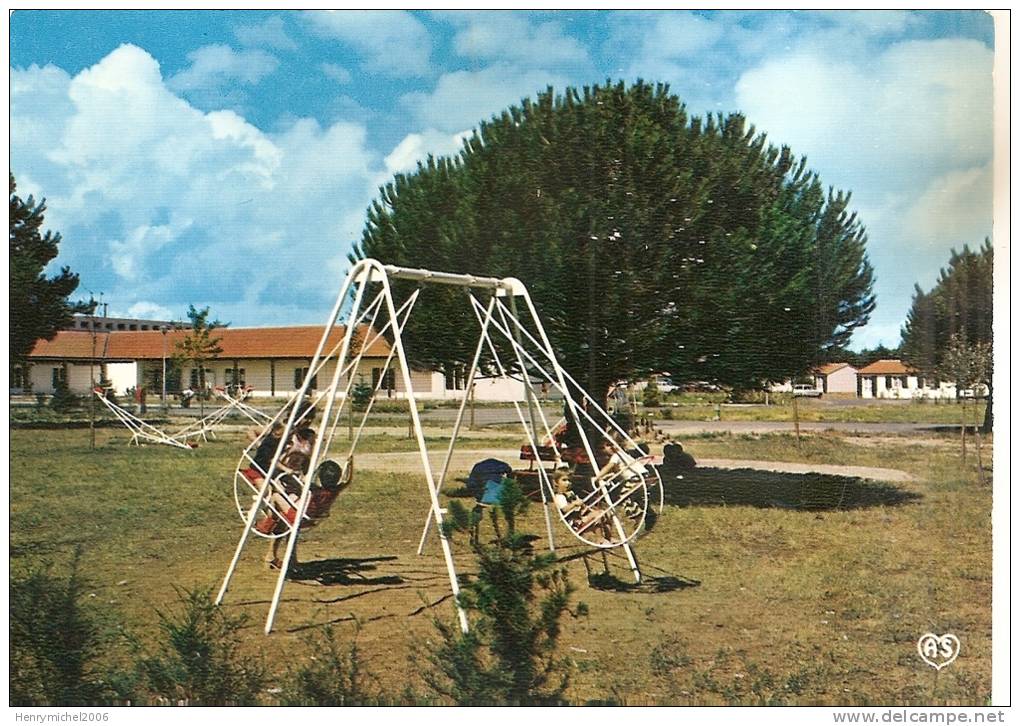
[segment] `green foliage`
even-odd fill
[[[191,323],[187,336],[175,343],[172,367],[182,367],[185,362],[190,363],[198,372],[199,389],[197,393],[201,405],[208,397],[205,374],[207,361],[215,358],[223,351],[219,345],[221,338],[212,336],[217,328],[227,327],[230,323],[222,323],[218,320],[209,321],[209,307],[199,310],[190,304],[187,316]],[[204,404],[202,410],[204,414]]]
[[[370,677],[365,673],[359,649],[355,640],[346,645],[340,642],[337,634],[331,625],[325,625],[317,635],[307,639],[306,645],[312,654],[308,659],[291,672],[289,685],[283,698],[285,705],[339,706],[365,705],[378,700],[378,693],[369,686]]]
[[[960,351],[964,349],[987,350],[988,358],[983,370],[985,377],[982,381],[992,392],[992,362],[991,357],[993,306],[993,272],[994,254],[990,241],[986,240],[976,253],[965,246],[962,252],[952,251],[948,267],[943,269],[934,287],[927,293],[916,285],[912,306],[901,332],[903,360],[925,375],[941,375],[950,380],[958,380],[952,372],[961,364]],[[992,402],[990,394],[986,408],[985,428],[990,430]],[[953,356],[954,360],[946,362],[947,356]]]
[[[703,380],[754,387],[820,363],[827,349],[843,345],[873,311],[872,270],[865,253],[866,236],[846,193],[829,191],[787,148],[775,149],[740,116],[692,118],[666,85],[620,83],[555,92],[551,89],[480,124],[457,158],[428,159],[411,175],[398,174],[370,207],[368,224],[354,257],[374,257],[389,263],[522,279],[529,287],[562,363],[598,400],[614,380],[635,380],[655,371],[670,370],[676,380]],[[413,317],[405,330],[417,363],[445,369],[471,360],[471,341],[459,332],[478,325],[456,290],[425,288],[418,306],[431,314]]]
[[[159,652],[142,659],[140,663],[146,685],[153,696],[176,703],[184,702],[190,705],[257,705],[259,694],[266,680],[266,671],[260,660],[240,653],[241,633],[247,622],[247,616],[231,616],[213,603],[210,590],[186,590],[178,593],[180,609],[175,613],[157,612],[162,636]]]
[[[66,579],[53,576],[47,569],[35,570],[23,576],[12,577],[10,584],[10,655],[10,704],[18,706],[41,705],[61,706],[106,703],[112,694],[103,681],[97,662],[105,642],[98,612],[87,604],[87,584],[79,572],[80,551],[72,562],[70,573]]]
[[[661,393],[656,380],[652,377],[648,382],[642,393],[642,403],[647,408],[657,407],[661,405]]]
[[[965,246],[962,252],[952,252],[948,268],[943,269],[934,287],[927,293],[916,285],[912,306],[902,331],[902,352],[904,359],[921,372],[929,375],[937,372],[954,335],[967,344],[992,343],[993,291],[993,249],[987,239],[976,253]]]
[[[981,341],[969,343],[961,333],[954,333],[950,338],[948,344],[943,352],[938,372],[940,378],[956,382],[957,390],[970,389],[987,382],[991,377],[992,355],[991,343]]]
[[[351,394],[352,403],[355,410],[364,411],[368,406],[375,392],[373,387],[369,385],[363,380],[360,380],[352,387]]]
[[[80,407],[80,397],[71,392],[65,379],[59,378],[49,403],[50,408],[54,411],[60,413],[65,413],[71,411]]]
[[[560,701],[568,681],[567,661],[555,656],[561,618],[567,610],[572,590],[564,569],[557,567],[551,554],[535,555],[530,544],[532,538],[517,531],[516,524],[529,503],[514,480],[505,479],[499,503],[490,509],[493,527],[499,534],[501,521],[505,531],[487,544],[472,538],[472,547],[478,563],[478,574],[462,588],[459,600],[471,619],[471,631],[464,635],[457,626],[437,620],[438,642],[426,656],[431,668],[423,676],[433,690],[459,704],[552,704]],[[449,532],[472,532],[479,519],[453,500]]]
[[[45,200],[35,203],[33,197],[23,200],[17,196],[14,175],[10,174],[9,223],[10,232],[9,245],[10,364],[22,365],[38,339],[53,339],[58,331],[68,326],[75,312],[85,312],[92,308],[84,303],[69,303],[67,299],[78,287],[80,277],[64,266],[56,276],[49,278],[43,273],[47,264],[57,256],[61,237],[59,233],[41,231],[44,222]]]

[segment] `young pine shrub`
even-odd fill
[[[365,671],[356,639],[347,644],[342,643],[331,625],[326,625],[314,636],[307,640],[307,648],[312,654],[300,665],[291,671],[283,698],[284,704],[294,706],[343,706],[368,705],[379,701],[378,691],[370,685],[374,679]]]
[[[478,574],[462,588],[458,602],[469,614],[470,632],[463,634],[457,624],[435,620],[438,637],[425,657],[430,668],[422,674],[429,688],[459,704],[477,705],[494,704],[532,705],[560,703],[569,680],[568,660],[556,656],[562,617],[568,610],[572,590],[563,568],[557,567],[552,553],[535,555],[530,544],[534,538],[516,531],[516,522],[529,503],[515,481],[507,479],[497,505],[489,510],[497,538],[484,544],[473,537],[471,546],[477,561]],[[481,514],[467,511],[459,502],[451,501],[447,535],[473,532]]]
[[[9,700],[11,706],[65,706],[109,703],[117,695],[108,686],[97,660],[102,653],[107,640],[99,613],[88,605],[87,583],[79,571],[80,550],[75,555],[67,578],[53,576],[47,568],[12,577],[10,583],[9,661],[10,667]]]
[[[52,410],[59,413],[66,413],[79,407],[80,403],[80,398],[71,392],[66,381],[62,379],[58,379],[54,392],[50,400],[49,404]]]
[[[178,592],[180,611],[172,613],[157,612],[162,637],[158,652],[142,659],[139,663],[145,684],[155,700],[177,704],[210,706],[233,705],[257,705],[259,695],[267,681],[266,670],[261,660],[242,654],[240,631],[248,623],[245,615],[231,616],[214,604],[209,590],[185,590]]]

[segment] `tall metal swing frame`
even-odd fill
[[[467,380],[471,385],[487,349],[500,376],[520,375],[526,399],[513,404],[533,452],[539,452],[540,442],[553,442],[553,429],[543,411],[533,378],[537,376],[561,394],[589,462],[595,462],[596,437],[611,443],[621,453],[637,444],[561,366],[525,285],[515,278],[493,278],[398,267],[367,258],[355,263],[345,279],[301,387],[263,430],[283,423],[283,432],[268,470],[259,472],[261,483],[254,486],[242,474],[252,466],[258,438],[243,453],[235,475],[235,500],[244,526],[215,602],[222,604],[249,537],[287,537],[287,545],[263,630],[268,634],[272,630],[301,528],[309,519],[306,513],[319,466],[328,457],[345,408],[353,404],[351,394],[360,362],[375,342],[388,333],[392,340],[384,366],[344,459],[352,458],[388,369],[396,364],[403,386],[429,498],[429,510],[418,551],[422,555],[430,528],[435,524],[462,631],[468,632],[468,619],[457,599],[460,591],[451,544],[443,532],[444,510],[438,497],[446,482],[469,397],[463,396],[439,475],[434,474],[418,410],[411,370],[402,334],[423,286],[429,283],[464,288],[480,330]],[[592,476],[590,492],[575,503],[592,511],[602,533],[598,541],[567,519],[557,504],[549,471],[540,465],[537,471],[550,550],[555,551],[551,511],[555,511],[572,535],[589,545],[604,549],[622,547],[635,582],[642,577],[632,543],[645,524],[649,503],[662,507],[662,485],[657,475],[608,479]],[[321,432],[316,438],[298,496],[285,494],[278,481],[286,445],[311,408],[298,403],[309,399],[315,406],[324,401]],[[282,534],[263,534],[254,528],[259,513],[273,512],[284,527]],[[416,290],[398,306],[390,280],[418,282]],[[312,383],[330,360],[336,362],[330,384],[320,392],[311,393]],[[288,524],[272,498],[275,490],[294,510],[293,524]],[[492,336],[513,350],[514,364],[504,366]],[[331,333],[339,323],[344,325],[342,339],[328,349]],[[554,470],[564,465],[554,446]],[[366,303],[369,288],[377,284],[378,292]],[[523,320],[518,314],[518,298],[526,309]],[[479,300],[478,293],[488,293],[488,300]]]

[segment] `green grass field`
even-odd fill
[[[899,468],[915,476],[911,483],[894,485],[833,477],[705,470],[668,485],[665,512],[636,548],[647,579],[641,587],[630,586],[620,557],[611,557],[612,578],[587,579],[583,548],[562,529],[556,531],[558,551],[589,614],[566,620],[561,645],[573,668],[569,697],[577,703],[605,700],[635,704],[983,704],[991,697],[991,486],[980,481],[972,456],[962,464],[958,438],[824,435],[805,436],[702,436],[686,442],[696,458],[770,459]],[[144,644],[157,636],[155,610],[173,603],[177,588],[218,587],[241,530],[230,486],[242,439],[222,437],[189,453],[161,446],[128,447],[123,430],[101,429],[90,452],[87,431],[17,430],[11,432],[11,568],[15,575],[47,562],[60,573],[80,545],[93,602]],[[454,618],[446,573],[434,538],[424,558],[414,554],[428,505],[422,476],[362,471],[324,524],[303,536],[300,555],[308,565],[287,585],[275,634],[265,637],[260,630],[275,580],[262,566],[263,544],[247,549],[224,607],[250,616],[245,647],[280,674],[289,661],[311,658],[305,636],[319,624],[334,623],[344,637],[357,637],[363,660],[383,692],[398,701],[405,687],[424,691],[412,647],[435,633],[430,618]],[[959,660],[938,674],[917,657],[915,640],[924,632],[954,632],[963,643]],[[363,451],[408,451],[412,442],[396,436],[371,436]],[[469,440],[466,448],[505,448],[520,443],[512,436]],[[544,530],[540,506],[532,506],[522,528],[539,534]],[[110,662],[126,662],[132,655],[126,645],[104,654]],[[458,568],[470,574],[472,559],[459,547]],[[601,557],[587,557],[593,572],[602,572]]]

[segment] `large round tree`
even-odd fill
[[[395,176],[370,208],[367,228],[354,254],[393,264],[495,276],[516,276],[528,285],[564,366],[597,397],[614,381],[666,370],[679,380],[703,380],[744,389],[797,374],[823,359],[828,349],[844,345],[855,328],[865,323],[875,303],[863,227],[848,207],[849,195],[828,190],[787,147],[774,148],[738,114],[702,119],[688,116],[681,101],[664,86],[636,82],[544,92],[481,124],[456,158],[429,159],[412,174]],[[446,368],[469,361],[476,322],[456,291],[429,290],[407,330],[417,363]]]

